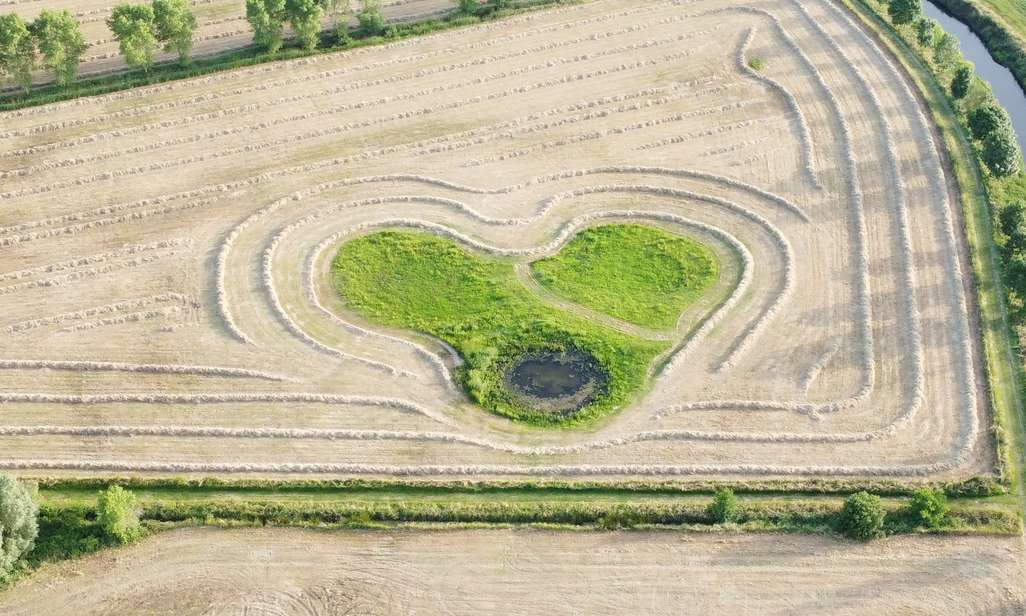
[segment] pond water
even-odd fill
[[[507,373],[507,386],[529,406],[539,411],[564,413],[578,410],[592,401],[604,388],[606,376],[594,357],[586,353],[572,350],[563,352],[553,351],[543,351],[527,353],[514,363]]]
[[[923,13],[936,21],[949,33],[958,38],[963,56],[974,63],[977,74],[990,84],[996,97],[1009,114],[1018,137],[1020,148],[1026,153],[1026,95],[1015,80],[1011,72],[992,59],[982,41],[972,32],[968,26],[943,12],[939,7],[928,1],[923,3]]]

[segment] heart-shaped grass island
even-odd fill
[[[648,381],[661,357],[681,340],[679,322],[684,311],[701,300],[705,315],[722,299],[706,297],[722,275],[719,255],[703,242],[653,226],[632,223],[595,225],[579,231],[556,254],[532,261],[486,255],[448,238],[420,230],[386,229],[355,237],[341,246],[333,264],[333,281],[347,308],[369,322],[428,335],[440,339],[456,350],[464,361],[455,374],[470,398],[487,410],[518,421],[545,426],[586,423],[623,407]]]

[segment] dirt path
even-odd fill
[[[112,614],[228,615],[233,614],[591,614],[906,614],[1021,614],[1024,607],[1022,541],[1017,538],[902,538],[864,545],[806,536],[740,535],[697,535],[641,532],[615,533],[491,530],[419,532],[322,532],[288,529],[231,531],[191,529],[167,533],[122,551],[107,553],[54,567],[26,581],[0,597],[0,611],[9,616]]]

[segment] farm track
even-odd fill
[[[102,473],[119,471],[298,475],[661,477],[852,476],[958,478],[990,471],[994,462],[982,373],[958,256],[962,239],[929,123],[896,68],[847,15],[827,1],[755,0],[739,5],[713,0],[626,2],[601,0],[365,49],[265,65],[0,115],[0,271],[2,406],[4,466],[21,472]],[[347,236],[401,226],[449,237],[475,251],[524,260],[554,253],[582,226],[610,220],[649,222],[712,238],[739,263],[737,287],[704,320],[681,319],[664,366],[645,393],[611,419],[587,430],[550,432],[519,428],[470,406],[452,376],[460,358],[434,341],[352,320],[329,281],[330,257]]]

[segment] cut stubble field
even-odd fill
[[[791,0],[638,2],[598,0],[340,54],[330,54],[0,114],[0,352],[3,468],[24,474],[134,473],[451,478],[713,479],[799,477],[951,480],[993,473],[996,463],[978,336],[971,328],[974,298],[956,194],[952,196],[930,124],[903,75],[843,9],[832,2]],[[586,428],[552,430],[517,423],[472,404],[457,379],[461,357],[436,338],[358,318],[334,286],[332,261],[349,240],[387,229],[428,233],[488,258],[544,259],[584,230],[612,223],[642,224],[698,240],[716,255],[730,286],[700,297],[667,335],[668,353],[646,384]],[[603,306],[585,298],[575,317],[605,328]],[[575,299],[550,284],[537,297],[553,311]]]
[[[415,530],[322,532],[293,529],[191,529],[166,533],[116,553],[104,553],[44,571],[5,595],[5,614],[26,616],[44,611],[55,616],[122,613],[191,615],[276,614],[473,614],[503,612],[521,614],[735,614],[744,615],[825,614],[849,616],[875,614],[1021,614],[1026,603],[1020,583],[1024,572],[1020,538],[964,538],[902,537],[866,546],[820,537],[780,535],[684,535],[666,532],[561,532],[530,530]]]

